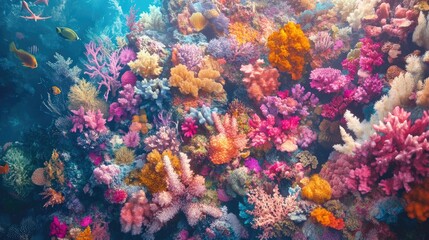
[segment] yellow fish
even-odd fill
[[[14,53],[16,57],[20,59],[23,65],[23,66],[31,68],[37,68],[38,65],[35,56],[21,49],[17,49],[15,43],[13,42],[11,42],[9,46],[10,51]]]
[[[60,88],[56,86],[52,86],[51,89],[53,95],[59,95],[61,93],[61,89]]]
[[[80,40],[80,39],[75,31],[69,28],[65,27],[56,27],[56,31],[59,35],[67,40],[72,41]]]

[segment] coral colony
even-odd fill
[[[27,210],[19,210],[23,220],[0,224],[0,239],[27,239],[42,234],[45,239],[105,240],[110,239],[178,239],[182,240],[239,239],[330,239],[428,239],[429,197],[429,108],[429,46],[428,17],[429,5],[427,1],[369,0],[329,0],[320,2],[301,0],[238,1],[210,0],[180,1],[174,0],[150,7],[146,13],[132,8],[124,22],[128,28],[116,43],[108,44],[100,38],[86,39],[81,69],[57,53],[54,62],[48,62],[52,79],[63,79],[70,87],[63,86],[64,107],[51,100],[50,111],[57,110],[48,134],[33,133],[33,138],[5,145],[1,154],[1,184],[11,209],[15,201],[27,203]],[[51,141],[59,133],[63,134],[59,140]]]

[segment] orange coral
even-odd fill
[[[59,157],[59,153],[54,149],[50,160],[44,163],[45,167],[45,173],[47,178],[48,184],[54,180],[58,181],[61,185],[63,185],[65,181],[64,174],[64,164]]]
[[[240,43],[238,44],[243,44],[249,42],[257,42],[259,34],[258,33],[255,29],[248,25],[241,22],[236,22],[229,25],[229,31],[231,35],[235,37],[235,39]]]
[[[345,224],[343,219],[337,218],[335,217],[333,213],[324,208],[320,207],[316,207],[311,213],[311,217],[324,226],[330,227],[338,230],[342,230],[344,228]]]
[[[419,221],[424,222],[429,218],[429,177],[421,184],[417,185],[410,191],[404,195],[407,205],[405,209],[409,218],[416,219]]]
[[[328,182],[322,178],[317,174],[316,174],[311,177],[309,181],[302,189],[302,196],[305,198],[315,202],[321,204],[325,202],[331,198],[332,191],[329,182]]]
[[[172,164],[175,171],[180,175],[180,162],[177,156],[173,155],[170,150],[166,150],[160,154],[158,150],[154,150],[147,155],[147,162],[144,166],[139,172],[139,181],[142,185],[146,186],[151,193],[155,193],[167,190],[166,175],[162,159],[164,156],[168,156]]]
[[[81,232],[77,235],[76,240],[91,240],[93,239],[91,229],[88,225],[88,227],[86,227],[84,231]]]
[[[305,55],[309,52],[310,48],[310,42],[301,29],[300,25],[292,22],[288,22],[277,32],[272,33],[269,37],[267,45],[270,50],[269,56],[268,58],[271,64],[276,67],[281,71],[287,72],[291,74],[293,80],[298,80],[301,78],[305,63],[304,60]]]
[[[224,92],[223,85],[215,81],[216,79],[220,78],[220,74],[218,71],[207,69],[200,70],[197,77],[194,76],[194,72],[187,69],[187,67],[181,64],[180,64],[171,69],[171,75],[169,80],[170,86],[174,87],[178,87],[180,92],[185,95],[190,94],[194,97],[198,97],[199,90],[209,93],[214,93],[216,94]]]
[[[236,118],[233,117],[228,114],[227,113],[224,117],[222,122],[218,116],[215,112],[212,116],[219,134],[211,137],[209,145],[209,152],[210,160],[215,164],[222,164],[227,163],[234,158],[238,157],[245,148],[247,144],[247,138],[245,134],[239,133],[238,126]]]
[[[130,126],[130,130],[133,131],[139,131],[143,134],[146,134],[151,126],[148,122],[147,115],[144,109],[142,109],[139,111],[139,115],[134,115],[132,118],[132,123]]]
[[[65,199],[61,192],[58,192],[51,188],[47,188],[44,192],[40,193],[40,195],[44,196],[43,199],[49,198],[49,200],[45,203],[43,207],[54,206],[54,205],[63,203]]]

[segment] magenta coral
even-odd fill
[[[122,189],[116,188],[110,188],[105,191],[104,196],[107,201],[114,204],[124,204],[127,199],[128,195],[126,191]]]
[[[137,76],[130,70],[126,70],[121,77],[121,83],[122,87],[123,87],[128,84],[129,84],[134,87],[135,86],[137,81]]]
[[[359,161],[360,165],[350,171],[350,175],[347,182],[352,189],[365,193],[369,192],[374,184],[378,184],[386,194],[391,195],[402,189],[409,191],[411,183],[418,182],[429,176],[429,144],[427,140],[429,133],[427,129],[429,125],[429,112],[425,111],[422,117],[418,119],[413,123],[408,117],[412,114],[397,106],[384,120],[377,125],[373,126],[376,131],[365,144],[360,147],[355,153],[355,161]],[[385,174],[391,172],[391,177],[386,177]]]
[[[140,95],[135,94],[134,87],[130,84],[125,85],[123,90],[119,91],[120,96],[117,101],[111,104],[109,110],[109,116],[108,121],[113,121],[119,122],[125,119],[131,115],[139,114],[138,113],[141,101]]]
[[[65,238],[67,234],[67,231],[68,227],[66,223],[60,222],[60,221],[57,216],[54,216],[53,220],[50,225],[50,231],[49,235],[52,236],[59,238]]]
[[[100,110],[95,111],[91,110],[90,110],[85,113],[85,109],[81,106],[78,110],[71,110],[71,111],[74,115],[70,117],[72,121],[73,125],[71,132],[77,132],[77,131],[81,132],[85,129],[93,130],[100,133],[102,132],[106,132],[108,130],[105,125],[106,121],[103,117],[103,115]]]
[[[189,117],[188,118],[187,117],[183,123],[182,122],[181,129],[182,131],[184,136],[190,138],[188,137],[192,137],[197,133],[198,125],[196,125],[196,121],[193,118]]]
[[[126,47],[122,49],[119,56],[120,62],[123,66],[124,65],[128,64],[128,62],[133,61],[137,58],[137,54],[130,48],[128,47]]]
[[[360,78],[358,82],[359,86],[355,89],[353,97],[353,100],[359,103],[367,103],[371,101],[374,98],[380,95],[383,87],[383,83],[381,79],[379,78],[378,74],[376,74],[364,78]]]
[[[381,50],[382,43],[375,42],[370,38],[364,38],[360,40],[362,42],[362,46],[360,49],[360,53],[359,64],[361,69],[358,71],[359,76],[364,77],[368,75],[373,72],[374,68],[382,65],[384,61],[383,60],[383,54]]]
[[[94,177],[98,183],[104,183],[102,184],[110,185],[113,181],[116,175],[117,176],[120,172],[120,170],[118,166],[116,165],[100,165],[100,166],[94,169],[93,172]]]
[[[332,68],[317,68],[312,70],[310,74],[310,80],[311,78],[310,86],[313,88],[326,93],[333,93],[342,91],[346,85],[351,81],[342,75],[340,70]]]

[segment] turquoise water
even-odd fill
[[[0,178],[0,240],[25,239],[114,239],[290,239],[294,240],[375,239],[428,239],[429,173],[429,82],[428,4],[424,1],[348,0],[297,1],[290,0],[248,1],[198,0],[155,1],[121,0],[37,0],[31,1],[5,0],[0,5]]]

